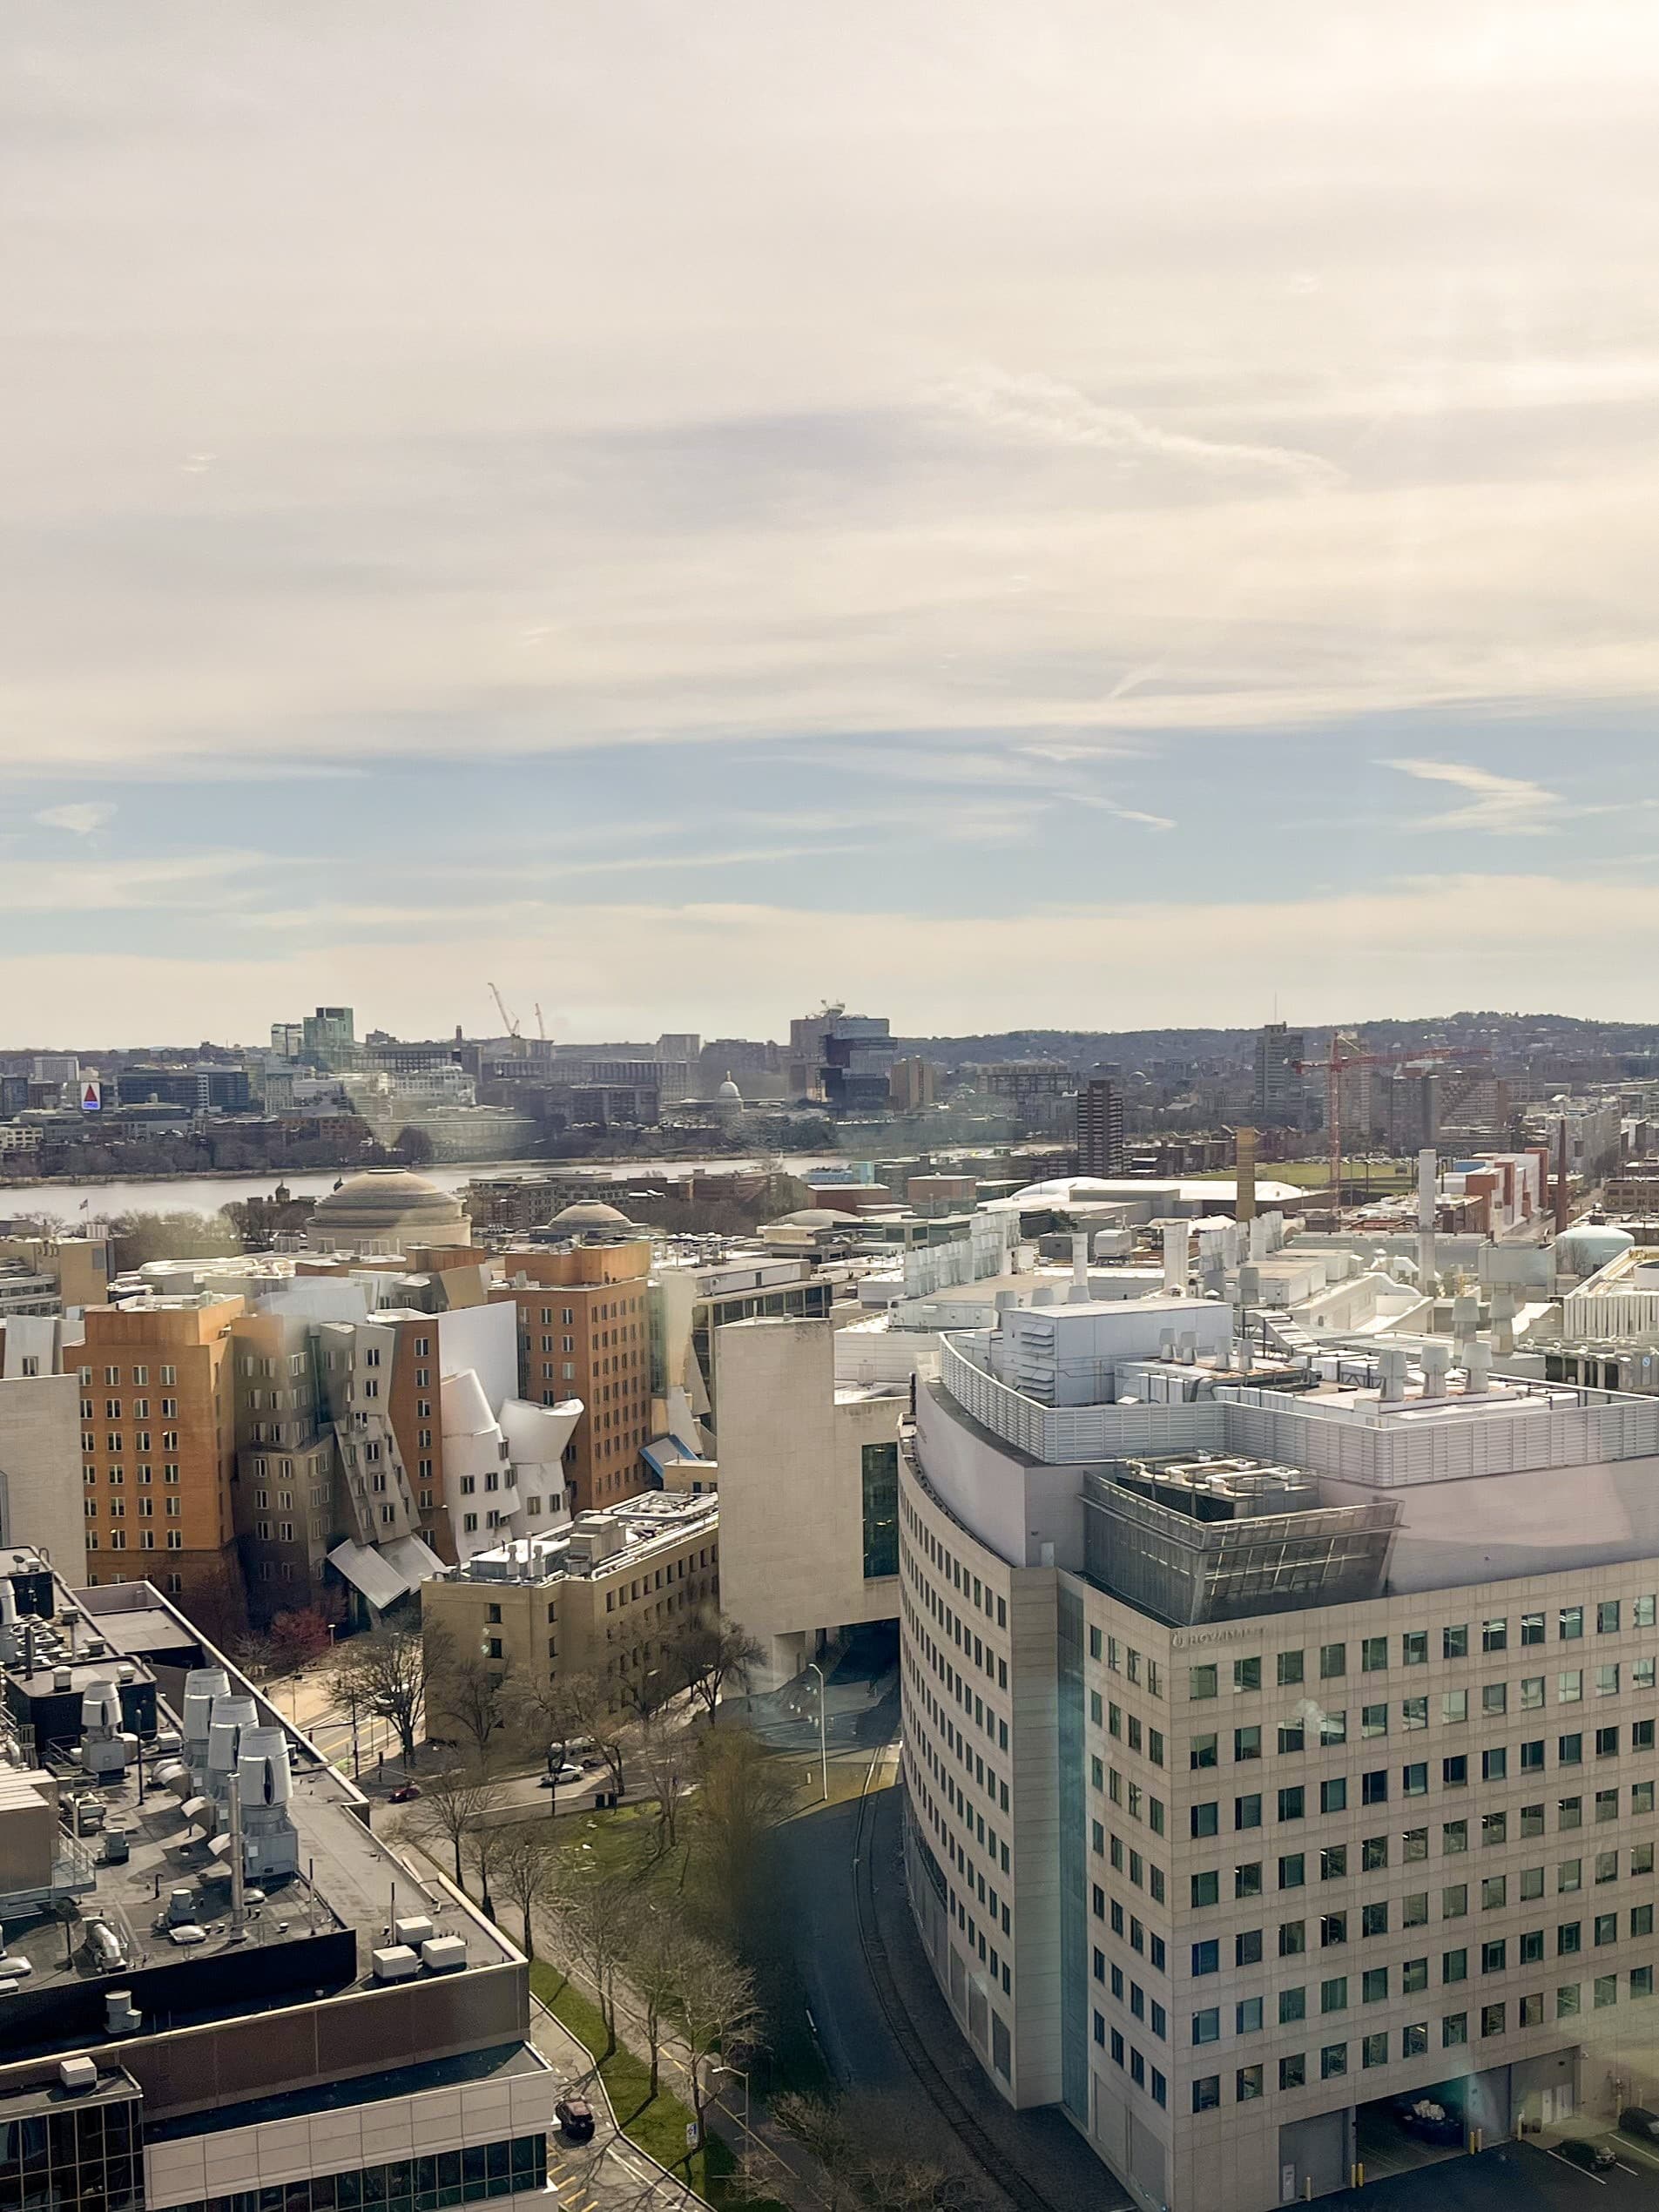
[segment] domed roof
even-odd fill
[[[739,1089],[729,1073],[718,1089],[716,1096],[720,1102],[742,1103],[742,1096]]]
[[[1556,1239],[1554,1247],[1558,1263],[1565,1271],[1581,1275],[1594,1272],[1633,1247],[1636,1239],[1628,1231],[1612,1225],[1587,1224],[1568,1229]]]
[[[550,1225],[567,1228],[633,1226],[628,1217],[615,1207],[597,1200],[573,1202],[556,1214]]]
[[[455,1196],[405,1169],[370,1169],[352,1177],[319,1202],[306,1225],[308,1244],[347,1246],[397,1239],[411,1244],[458,1244],[467,1242],[471,1224]]]

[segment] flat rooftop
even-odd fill
[[[145,2122],[146,2142],[182,2140],[253,2125],[307,2116],[335,2109],[348,2109],[462,2085],[543,2073],[548,2063],[523,2042],[511,2042],[401,2067],[212,2109],[187,2113],[169,2120]]]

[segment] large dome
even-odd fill
[[[352,1177],[319,1203],[306,1226],[307,1243],[313,1250],[392,1252],[415,1246],[458,1246],[470,1244],[471,1224],[455,1196],[405,1169],[372,1169]]]
[[[1554,1252],[1558,1271],[1582,1278],[1596,1271],[1633,1247],[1636,1239],[1628,1231],[1613,1225],[1585,1223],[1565,1231],[1555,1241]]]

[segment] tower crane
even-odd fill
[[[535,1008],[538,1035],[539,1039],[543,1042],[548,1040],[541,1005],[536,1001]]]
[[[1322,1069],[1325,1078],[1325,1107],[1328,1148],[1329,1201],[1332,1229],[1340,1227],[1342,1158],[1340,1091],[1342,1076],[1351,1069],[1368,1066],[1386,1066],[1397,1069],[1428,1060],[1461,1060],[1485,1056],[1485,1048],[1425,1047],[1384,1054],[1343,1049],[1354,1042],[1339,1030],[1333,1030],[1327,1054],[1323,1060],[1292,1062],[1298,1073],[1306,1075]]]
[[[509,1014],[499,988],[493,981],[487,985],[492,995],[509,1036],[516,1040],[520,1035],[520,1026],[517,1019]]]

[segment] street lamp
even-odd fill
[[[818,1695],[823,1802],[828,1803],[826,1730],[826,1687],[823,1670],[813,1662],[805,1670],[817,1676],[819,1687]]]

